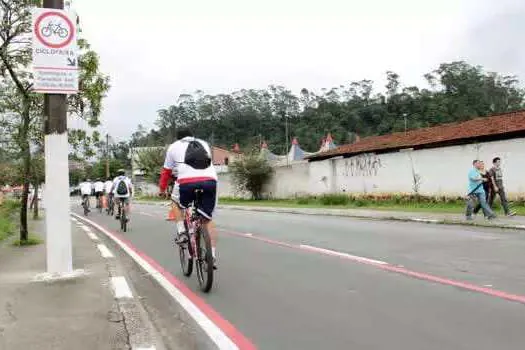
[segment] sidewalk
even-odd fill
[[[219,209],[267,212],[298,214],[328,216],[336,216],[362,218],[380,220],[391,220],[420,222],[436,224],[454,224],[465,225],[516,229],[525,230],[525,217],[520,216],[508,217],[501,215],[496,219],[492,221],[484,220],[483,215],[479,215],[472,221],[467,221],[463,215],[456,214],[417,212],[389,211],[362,209],[351,209],[295,208],[263,207],[251,206],[219,205]]]
[[[38,246],[26,247],[12,247],[8,241],[0,245],[0,335],[0,349],[17,350],[63,350],[124,349],[151,348],[151,334],[138,335],[144,323],[139,319],[127,319],[125,305],[134,301],[126,299],[132,295],[118,295],[114,275],[119,269],[111,252],[104,254],[103,250],[91,239],[97,236],[88,229],[83,230],[80,225],[72,223],[73,245],[73,265],[75,269],[84,269],[85,273],[73,278],[58,280],[43,278],[46,264],[46,252],[45,243]],[[31,222],[38,237],[44,238],[44,221]],[[136,328],[129,326],[136,322]]]

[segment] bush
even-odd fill
[[[244,192],[246,191],[250,193],[253,199],[260,200],[263,198],[263,190],[265,185],[270,181],[273,174],[273,170],[267,160],[254,154],[252,155],[248,155],[230,164],[228,169],[231,171],[234,183],[238,190]]]
[[[329,206],[330,205],[347,205],[350,201],[350,197],[346,195],[336,194],[329,194],[327,195],[323,195],[320,199],[321,204]]]

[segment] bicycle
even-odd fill
[[[89,196],[85,195],[82,201],[82,205],[84,212],[84,216],[88,216],[89,210]]]
[[[114,215],[114,207],[113,196],[107,195],[107,206],[106,211],[107,215],[112,216]]]
[[[197,276],[200,288],[205,293],[209,292],[213,283],[213,279],[214,263],[212,253],[211,238],[204,224],[205,219],[197,210],[200,203],[200,196],[203,192],[202,188],[195,190],[196,198],[194,202],[185,211],[185,220],[184,220],[186,240],[182,243],[178,243],[181,266],[183,274],[187,277],[191,276],[193,269],[193,264],[196,260]]]
[[[102,194],[100,194],[97,199],[97,209],[99,209],[99,213],[102,213],[103,209],[102,196]]]
[[[53,24],[51,21],[49,24],[41,29],[41,34],[45,37],[49,37],[52,35],[57,35],[61,38],[66,38],[69,34],[69,33],[67,29],[62,27],[61,24]]]
[[[118,204],[118,210],[117,212],[120,219],[120,228],[123,232],[127,232],[127,217],[126,210],[124,210],[123,202],[122,198],[117,200]]]

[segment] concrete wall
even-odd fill
[[[522,174],[525,169],[525,139],[508,140],[414,151],[403,151],[378,155],[372,154],[365,154],[345,159],[336,160],[335,184],[337,192],[366,193],[413,193],[417,191],[423,195],[444,195],[448,196],[465,195],[467,188],[467,174],[472,165],[472,159],[484,160],[487,167],[491,167],[492,159],[497,156],[502,157],[505,186],[508,193],[514,196],[525,195],[525,179]],[[330,173],[328,166],[324,167],[326,174]]]
[[[462,196],[467,192],[467,174],[471,167],[473,159],[485,160],[487,167],[491,167],[492,158],[498,156],[502,158],[503,164],[505,188],[511,197],[525,196],[525,138],[517,139],[412,151],[408,150],[384,154],[364,154],[344,159],[340,157],[328,160],[308,163],[300,162],[287,166],[276,167],[274,177],[267,187],[268,194],[275,198],[284,198],[307,194],[317,195],[327,193],[413,193],[417,190],[422,195]],[[234,191],[229,174],[221,174],[219,178],[219,196],[244,196]]]

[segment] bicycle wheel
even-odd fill
[[[196,234],[197,258],[196,262],[197,272],[198,279],[201,290],[206,293],[210,291],[213,283],[213,261],[211,241],[210,236],[208,232],[204,226],[200,226]]]
[[[127,232],[127,220],[126,213],[123,207],[121,210],[120,221],[121,225],[121,229],[123,232]]]
[[[178,243],[180,259],[181,267],[183,274],[187,277],[191,276],[193,269],[193,263],[194,259],[193,258],[194,254],[193,253],[193,248],[189,236],[185,243],[179,244]],[[188,226],[185,220],[184,224],[186,228],[186,232],[188,232]]]

